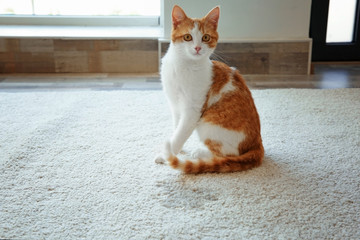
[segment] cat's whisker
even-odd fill
[[[229,63],[225,58],[227,57],[223,56],[226,54],[223,54],[223,52],[215,50],[211,56],[210,59],[213,60],[219,61],[224,63],[228,65],[229,65]]]

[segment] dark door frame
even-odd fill
[[[312,0],[311,14],[310,27],[310,36],[313,40],[312,61],[360,61],[360,0],[357,0],[356,14],[355,17],[354,41],[349,43],[326,43],[327,19],[328,19],[329,3],[330,0]]]

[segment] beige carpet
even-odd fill
[[[228,174],[184,175],[165,165],[157,165],[152,161],[164,139],[170,135],[171,121],[168,107],[161,91],[116,91],[0,92],[0,238],[13,239],[360,239],[360,89],[332,90],[254,90],[253,94],[262,120],[262,132],[266,154],[263,166],[250,171]],[[185,147],[189,150],[195,148],[198,144],[194,135]]]

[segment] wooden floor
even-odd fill
[[[0,74],[0,91],[4,92],[33,91],[43,91],[60,90],[64,91],[81,90],[101,90],[105,91],[120,90],[161,90],[161,85],[158,74],[146,75],[102,74],[22,74],[10,75]],[[342,88],[360,88],[360,63],[338,64],[321,63],[313,65],[313,75],[244,75],[249,87],[252,89],[291,88],[306,88],[319,89]]]

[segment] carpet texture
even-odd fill
[[[172,128],[169,110],[162,91],[88,91],[26,92],[0,93],[0,238],[15,239],[360,239],[360,89],[318,90],[287,89],[283,90],[254,90],[253,94],[262,122],[262,135],[266,153],[263,165],[259,168],[244,172],[227,174],[184,175],[165,165],[157,165],[153,161],[164,140],[169,136]],[[190,151],[198,146],[196,136],[192,136],[184,148]]]

